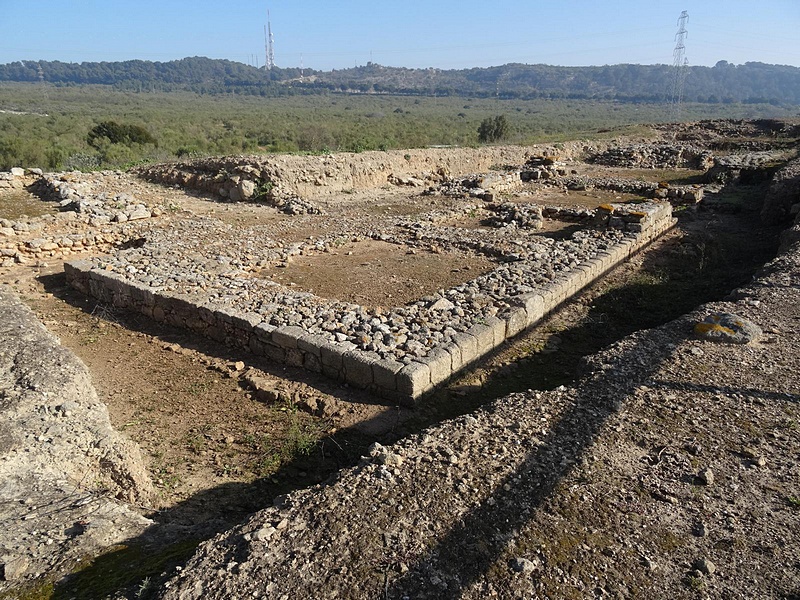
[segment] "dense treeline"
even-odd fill
[[[120,91],[108,86],[59,86],[37,83],[0,83],[0,171],[17,165],[52,170],[122,167],[139,161],[161,161],[193,156],[272,152],[309,152],[354,151],[423,147],[431,145],[476,145],[482,140],[502,139],[510,143],[531,143],[612,135],[629,131],[638,124],[668,121],[674,116],[670,106],[662,103],[630,103],[590,100],[509,99],[325,93],[271,97],[232,94],[212,95],[186,92],[150,93]],[[725,117],[742,118],[791,116],[797,109],[763,104],[728,104],[686,103],[681,117],[690,120]]]
[[[594,67],[563,67],[544,65],[510,64],[497,67],[454,70],[395,68],[369,63],[365,66],[328,72],[275,68],[269,71],[233,61],[194,57],[168,62],[133,61],[88,63],[66,63],[55,61],[21,61],[0,66],[0,81],[29,82],[45,82],[58,85],[103,84],[122,90],[143,92],[188,91],[204,94],[234,93],[269,97],[342,91],[354,93],[380,93],[437,96],[469,95],[479,97],[618,100],[629,102],[658,102],[670,99],[674,74],[671,66],[625,64]],[[683,98],[689,102],[800,104],[800,69],[796,67],[749,62],[739,66],[721,60],[713,67],[687,67]]]

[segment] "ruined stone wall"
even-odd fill
[[[787,164],[775,174],[772,181],[761,212],[761,218],[764,223],[774,225],[786,222],[793,216],[800,214],[800,159],[795,159]]]
[[[119,274],[94,267],[90,262],[79,261],[64,265],[68,282],[78,290],[117,307],[137,311],[160,322],[190,329],[215,340],[291,366],[301,367],[373,392],[384,397],[404,403],[412,403],[421,396],[491,351],[506,340],[535,325],[554,309],[646,245],[674,224],[669,203],[651,203],[636,206],[634,211],[622,205],[606,205],[598,211],[609,227],[623,227],[627,232],[618,242],[561,275],[543,288],[508,299],[511,308],[474,323],[466,331],[456,334],[452,341],[432,348],[428,353],[406,364],[357,349],[351,342],[333,343],[320,336],[308,334],[302,327],[269,325],[260,315],[240,312],[232,308],[199,302],[191,296],[154,291],[145,284],[132,281]]]
[[[402,179],[410,175],[421,180],[430,177],[437,179],[446,174],[454,176],[487,171],[498,165],[520,165],[533,155],[555,155],[565,158],[576,158],[605,149],[605,144],[582,142],[570,142],[557,145],[419,149],[380,152],[375,151],[356,154],[239,156],[208,158],[142,168],[137,172],[148,180],[200,190],[234,200],[249,199],[257,190],[258,186],[266,182],[271,184],[270,195],[275,198],[298,196],[308,199],[323,194],[382,187],[395,178]]]

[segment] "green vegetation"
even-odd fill
[[[623,104],[610,101],[393,96],[372,94],[315,94],[267,98],[250,95],[202,95],[189,92],[155,93],[120,91],[107,86],[56,87],[48,84],[0,83],[0,112],[0,123],[0,171],[14,166],[39,167],[48,170],[122,168],[141,161],[161,161],[200,156],[248,153],[358,151],[424,147],[432,145],[474,145],[479,143],[478,130],[483,120],[506,114],[509,143],[557,142],[569,139],[606,137],[626,133],[647,134],[640,124],[666,121],[670,107],[662,104]],[[767,104],[685,104],[683,114],[687,120],[711,118],[784,117],[793,111]]]
[[[480,142],[486,143],[496,142],[506,138],[509,132],[509,124],[505,115],[500,115],[493,118],[487,118],[482,121],[478,129],[478,138]]]

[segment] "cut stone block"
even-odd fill
[[[254,328],[253,333],[255,335],[264,343],[272,343],[272,334],[276,329],[276,327],[262,322]]]
[[[467,333],[475,338],[477,343],[477,350],[478,356],[482,356],[492,351],[496,345],[494,342],[495,338],[492,328],[484,324],[476,323],[467,330]]]
[[[452,374],[452,358],[449,352],[439,348],[435,348],[430,351],[426,357],[419,360],[427,365],[430,371],[430,380],[432,385],[436,385],[448,379]]]
[[[478,352],[478,345],[475,337],[467,333],[460,332],[453,335],[453,343],[458,346],[461,352],[461,357],[462,367],[471,363],[479,357]]]
[[[457,372],[464,364],[460,347],[456,344],[452,342],[436,347],[449,354],[451,359],[451,373]],[[505,327],[504,322],[502,327]]]
[[[263,320],[261,316],[255,313],[249,312],[242,313],[240,312],[234,312],[232,315],[232,324],[237,328],[249,332],[259,325]]]
[[[511,338],[517,335],[527,327],[528,318],[525,309],[520,307],[513,307],[505,314],[506,330],[506,339]]]
[[[527,315],[526,328],[536,323],[544,317],[545,311],[544,299],[540,293],[533,292],[519,295],[513,299],[514,304],[523,308]]]
[[[489,316],[484,319],[484,324],[492,330],[494,339],[494,347],[498,346],[504,342],[506,338],[506,322],[495,316]]]
[[[403,396],[414,399],[427,391],[431,388],[430,370],[427,365],[417,362],[411,362],[398,372],[397,377],[397,389]]]
[[[327,339],[320,335],[303,334],[298,340],[298,348],[305,353],[312,354],[318,357],[321,357],[321,348],[325,345],[329,343]]]
[[[355,351],[349,351],[344,353],[343,358],[343,366],[346,381],[357,387],[364,389],[368,388],[373,382],[373,364],[375,360],[367,355],[367,353]]]
[[[296,326],[283,326],[275,329],[275,330],[272,334],[272,341],[276,344],[286,349],[297,348],[298,346],[298,340],[305,335],[305,330]]]
[[[376,361],[372,364],[373,376],[373,380],[376,386],[382,390],[397,391],[397,375],[404,366],[403,364],[397,361],[384,359]]]

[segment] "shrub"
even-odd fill
[[[509,131],[509,124],[505,115],[500,115],[493,118],[490,117],[483,120],[478,129],[479,142],[489,143],[498,141],[506,137]]]
[[[133,144],[150,144],[157,145],[156,139],[144,128],[138,125],[126,124],[120,124],[114,121],[105,121],[97,125],[91,129],[87,137],[87,143],[91,146],[98,149],[104,145],[104,140],[108,140],[111,144],[121,144],[129,146]]]

